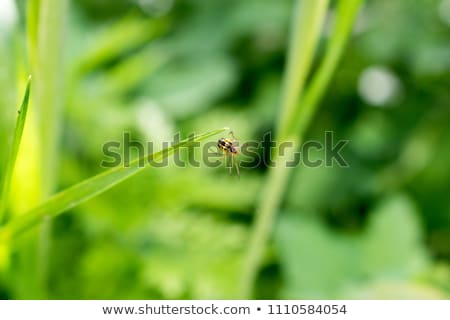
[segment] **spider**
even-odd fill
[[[217,155],[222,155],[225,157],[229,156],[229,158],[231,161],[231,166],[229,166],[229,170],[231,176],[232,171],[233,165],[236,169],[236,172],[238,176],[240,176],[239,165],[235,160],[234,158],[239,154],[239,143],[237,139],[235,137],[232,131],[231,132],[230,130],[229,135],[232,139],[224,138],[220,138],[217,143],[217,148],[222,152]]]

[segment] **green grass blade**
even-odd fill
[[[68,24],[70,0],[31,0],[28,7],[29,11],[27,24],[30,24],[27,37],[30,48],[29,55],[30,66],[35,76],[33,102],[33,111],[36,111],[38,128],[36,135],[39,140],[39,156],[34,159],[36,165],[39,169],[39,175],[30,175],[29,180],[38,186],[43,201],[47,199],[55,192],[58,181],[57,172],[60,136],[62,124],[62,112],[64,104],[65,70],[64,64],[67,35],[66,28]],[[33,239],[29,241],[28,246],[33,246],[34,242],[38,243],[38,250],[24,250],[26,257],[35,267],[26,271],[27,267],[22,265],[25,269],[19,272],[26,273],[30,272],[34,274],[33,282],[29,284],[29,291],[33,292],[37,297],[44,299],[48,297],[50,276],[49,269],[51,238],[51,222],[48,218],[41,226],[40,230]]]
[[[298,105],[298,101],[302,94],[306,80],[311,69],[312,64],[317,45],[319,41],[323,24],[329,3],[329,0],[321,0],[307,1],[297,1],[294,13],[292,29],[289,44],[289,48],[283,83],[281,101],[281,111],[277,126],[277,135],[278,139],[284,139],[288,134],[292,133],[293,128],[292,123],[294,119],[295,111]]]
[[[40,0],[27,0],[26,12],[27,44],[27,48],[29,61],[28,61],[31,67],[36,65],[37,54],[38,24],[39,16]]]
[[[351,31],[355,17],[363,0],[343,0],[338,2],[337,21],[333,34],[327,47],[324,59],[318,71],[313,77],[311,85],[307,87],[302,97],[302,87],[298,93],[298,86],[303,86],[305,74],[295,76],[296,72],[306,73],[310,66],[305,66],[305,58],[299,60],[298,55],[305,55],[299,48],[307,48],[311,51],[307,55],[312,55],[314,51],[312,44],[317,44],[318,39],[308,39],[313,36],[307,26],[302,27],[302,22],[294,23],[294,35],[291,39],[292,48],[289,54],[284,86],[283,111],[280,121],[277,139],[279,144],[285,141],[293,142],[298,147],[301,143],[304,131],[310,123],[321,99],[336,69],[344,50],[346,43]],[[275,153],[277,165],[270,170],[262,192],[261,200],[257,207],[255,221],[244,266],[242,278],[241,298],[250,298],[264,254],[265,248],[271,232],[276,213],[282,201],[284,193],[288,183],[290,173],[288,168],[284,167],[284,161]],[[298,16],[294,19],[312,19],[314,14],[317,21],[311,24],[318,29],[313,33],[315,37],[319,37],[318,31],[324,20],[324,11],[320,10],[318,1],[303,1],[303,9],[303,15]],[[295,44],[298,39],[311,41],[311,46]],[[311,63],[313,58],[306,59]],[[314,8],[314,4],[319,7]],[[294,90],[290,94],[289,90]]]
[[[303,91],[306,79],[311,68],[312,61],[317,47],[329,4],[329,0],[318,0],[314,1],[304,0],[297,0],[294,14],[288,54],[282,90],[281,105],[281,113],[277,127],[277,143],[281,144],[285,141],[293,142],[298,145],[296,135],[292,132],[293,128],[294,117],[298,103]],[[241,282],[240,299],[247,299],[251,297],[255,281],[262,263],[267,242],[269,238],[276,212],[282,200],[285,188],[290,174],[276,148],[273,154],[276,165],[270,169],[263,188],[261,197],[256,209],[255,218],[247,252],[244,262]]]
[[[294,132],[301,137],[307,128],[313,117],[319,104],[320,100],[329,84],[342,56],[352,29],[353,23],[363,0],[347,0],[338,2],[337,13],[337,21],[335,26],[323,60],[318,70],[311,83],[306,90],[300,106],[297,110],[295,117]]]
[[[25,124],[28,109],[30,92],[31,84],[31,75],[28,79],[25,92],[21,106],[18,111],[18,115],[12,144],[11,153],[7,161],[4,177],[3,178],[0,199],[0,226],[5,219],[6,208],[8,200],[10,186],[12,175],[16,161],[18,152],[20,145]]]
[[[150,160],[158,161],[167,157],[183,147],[189,146],[192,142],[199,142],[218,134],[228,130],[228,128],[221,128],[183,140],[175,144],[170,147],[131,162],[128,167],[117,167],[83,181],[67,189],[56,194],[40,205],[33,209],[23,215],[19,216],[0,229],[0,242],[9,240],[42,221],[45,216],[54,217],[98,195],[149,167],[150,165],[139,166],[143,160]]]

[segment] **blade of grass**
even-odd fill
[[[37,52],[38,30],[39,9],[40,5],[40,0],[29,0],[27,3],[26,16],[27,38],[27,47],[29,63],[32,67],[36,65]]]
[[[40,222],[47,216],[54,217],[98,195],[149,167],[151,165],[141,166],[142,161],[149,160],[157,161],[165,158],[172,154],[181,148],[188,146],[192,143],[202,141],[210,137],[229,130],[228,128],[222,128],[191,137],[160,151],[135,160],[130,163],[128,167],[117,167],[83,181],[67,189],[56,194],[40,205],[26,213],[12,220],[0,229],[0,242],[10,240],[24,231],[36,225]]]
[[[291,124],[294,116],[298,101],[303,91],[305,82],[311,68],[314,55],[319,39],[329,2],[329,0],[319,0],[315,1],[297,1],[294,11],[293,22],[285,71],[282,89],[281,106],[280,116],[278,120],[277,131],[278,138],[285,138],[289,133],[292,128]]]
[[[35,52],[36,55],[33,67],[35,82],[34,98],[35,108],[39,113],[39,120],[42,155],[41,163],[43,176],[42,186],[42,192],[45,199],[53,193],[57,182],[57,176],[58,153],[59,133],[61,125],[61,113],[63,102],[63,87],[64,71],[63,62],[65,35],[65,28],[68,12],[69,0],[39,0],[39,11],[37,35],[37,48]]]
[[[65,70],[63,61],[65,44],[65,30],[69,9],[69,0],[39,0],[35,6],[30,2],[30,10],[36,10],[35,20],[30,20],[30,24],[34,23],[35,27],[31,26],[29,31],[35,33],[29,34],[29,43],[37,45],[29,52],[34,55],[30,57],[31,65],[35,79],[33,109],[37,111],[39,128],[38,133],[40,144],[41,156],[38,163],[41,169],[40,187],[44,201],[54,193],[57,183],[59,148],[62,109],[64,97],[64,76]],[[36,291],[41,298],[47,298],[49,283],[49,272],[51,241],[51,222],[49,218],[40,227],[37,241],[38,248],[36,256]],[[34,18],[31,12],[28,18]]]
[[[1,226],[6,219],[6,208],[9,196],[9,193],[12,175],[16,161],[18,152],[22,138],[23,131],[25,124],[28,109],[30,92],[31,84],[31,76],[29,76],[26,87],[25,92],[21,106],[18,111],[18,115],[12,144],[11,153],[7,161],[5,172],[2,182],[3,182],[1,190],[2,190],[0,198],[0,224]]]
[[[309,125],[317,109],[318,104],[326,89],[341,57],[353,26],[354,20],[363,0],[347,0],[338,2],[337,22],[323,61],[311,84],[306,90],[304,96],[299,105],[300,93],[289,94],[297,99],[293,102],[289,99],[281,100],[290,102],[282,105],[282,109],[287,108],[284,112],[285,116],[281,118],[280,127],[286,126],[286,129],[279,129],[278,140],[280,144],[285,141],[293,142],[298,148],[303,138],[303,133]],[[262,194],[261,200],[257,207],[254,225],[246,258],[242,278],[241,298],[250,298],[263,257],[266,244],[269,238],[276,212],[280,206],[291,172],[286,168],[284,160],[279,155],[275,153],[276,165],[270,169]],[[295,36],[290,41],[300,41],[296,39],[307,39],[308,28],[293,31]],[[303,52],[292,50],[287,58],[296,61]],[[320,28],[324,19],[324,11],[321,16],[315,17],[321,21],[315,25]],[[295,91],[295,85],[284,84],[286,92],[290,88]],[[292,154],[284,156],[287,158],[292,155],[296,148],[290,148]],[[291,62],[287,67],[296,69]],[[287,82],[296,80],[287,77]],[[295,103],[297,109],[291,107]],[[294,74],[291,70],[286,73]],[[292,47],[298,47],[294,43]],[[313,1],[302,1],[308,3]],[[302,16],[296,18],[302,19]]]
[[[312,60],[317,46],[329,3],[329,0],[305,1],[298,0],[295,8],[284,80],[280,105],[281,112],[277,128],[277,140],[280,144],[285,141],[295,142],[296,138],[291,132],[291,125],[295,111],[307,77],[311,67]],[[256,210],[254,223],[247,254],[245,258],[240,291],[241,299],[249,299],[263,258],[265,247],[269,237],[272,223],[276,211],[280,204],[289,175],[289,171],[284,168],[283,161],[276,149],[273,155],[276,165],[270,168],[269,173],[262,192],[262,196]]]
[[[294,132],[301,136],[307,128],[312,119],[319,104],[319,102],[330,82],[334,74],[345,49],[355,18],[363,0],[347,0],[345,1],[340,1],[337,8],[337,21],[334,30],[327,48],[326,54],[323,61],[311,83],[306,90],[303,100],[294,117]]]

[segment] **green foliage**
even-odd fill
[[[337,298],[349,295],[355,298],[363,298],[355,296],[356,288],[364,286],[368,283],[390,283],[401,286],[411,282],[418,282],[419,276],[425,273],[429,265],[429,258],[422,244],[423,237],[417,215],[417,211],[409,198],[403,195],[393,195],[381,200],[373,211],[369,213],[369,220],[365,229],[360,235],[354,235],[333,231],[312,217],[303,217],[297,214],[289,213],[281,216],[275,232],[276,243],[280,257],[284,278],[290,280],[285,282],[283,290],[283,297],[287,299],[296,298],[309,298],[320,299]],[[422,291],[422,297],[429,297],[426,288]],[[401,294],[397,296],[393,293],[390,298],[402,298]],[[381,294],[372,297],[384,298]],[[439,294],[435,293],[435,298],[439,298]],[[421,291],[416,293],[420,297]]]
[[[19,10],[16,20],[0,18],[0,142],[0,184],[5,184],[17,114],[27,74],[34,74],[30,107],[9,190],[9,198],[5,213],[10,222],[0,232],[9,241],[0,241],[0,299],[140,299],[237,298],[245,295],[258,298],[417,299],[450,297],[448,181],[450,163],[448,25],[438,0],[366,0],[360,8],[358,0],[321,2],[301,0],[302,13],[292,0],[139,1],[57,0],[16,0]],[[342,154],[351,167],[307,167],[302,163],[291,170],[273,170],[264,165],[241,169],[241,178],[230,177],[225,167],[177,167],[170,158],[168,168],[114,170],[102,175],[102,147],[106,141],[121,141],[124,130],[141,143],[154,142],[156,151],[178,131],[182,137],[230,125],[241,144],[249,140],[260,141],[265,132],[286,131],[283,139],[305,142],[311,139],[323,142],[324,131],[334,131],[335,139],[350,140]],[[378,96],[390,86],[384,75],[396,83],[393,98],[375,106],[367,95]],[[38,227],[46,212],[56,216],[42,228]],[[310,160],[324,159],[324,150],[310,153]],[[179,150],[182,160],[193,155]],[[44,203],[43,194],[54,196]],[[48,193],[43,184],[53,185]],[[257,149],[265,157],[269,152]]]

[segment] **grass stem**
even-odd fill
[[[282,89],[282,94],[280,104],[280,115],[277,127],[277,138],[283,139],[292,132],[292,124],[298,103],[304,89],[305,83],[311,68],[315,51],[320,38],[321,31],[326,14],[329,0],[304,1],[298,0],[294,9],[293,22],[291,33]]]
[[[57,185],[59,137],[63,100],[64,66],[63,62],[65,35],[65,28],[68,11],[68,0],[32,0],[29,4],[27,16],[28,20],[28,42],[31,67],[35,76],[35,89],[33,97],[34,108],[37,112],[38,133],[40,140],[41,157],[38,159],[41,173],[40,190],[44,201],[54,193]],[[46,298],[49,270],[51,227],[51,222],[48,218],[42,225],[36,242],[38,246],[36,261],[36,290],[42,298]]]
[[[327,87],[342,55],[353,25],[354,19],[362,0],[341,0],[338,5],[337,22],[323,61],[320,66],[318,71],[313,77],[311,85],[306,88],[304,95],[302,94],[315,51],[320,35],[321,28],[324,23],[328,1],[305,1],[299,1],[294,18],[294,24],[289,53],[281,103],[281,115],[278,125],[277,140],[279,145],[285,142],[293,142],[296,148],[291,148],[292,154],[288,155],[292,157],[294,151],[298,148],[303,140],[303,133],[309,125],[317,109],[319,102]],[[265,248],[270,236],[276,213],[280,206],[289,181],[290,171],[286,166],[284,157],[275,154],[275,166],[270,168],[268,176],[265,183],[260,202],[257,207],[254,224],[242,275],[240,298],[245,299],[251,298],[254,285],[264,257]],[[304,41],[308,43],[298,43]]]
[[[289,140],[296,143],[296,137],[291,134],[291,125],[297,104],[303,90],[304,85],[311,67],[312,61],[319,39],[329,2],[328,0],[306,1],[298,0],[295,7],[284,81],[282,91],[281,104],[281,111],[276,136],[279,144]],[[270,168],[268,176],[263,189],[261,200],[256,210],[254,223],[247,254],[245,258],[240,291],[240,298],[247,299],[251,297],[253,288],[264,254],[265,249],[270,233],[275,214],[282,200],[284,191],[289,177],[289,172],[286,168],[282,158],[278,154],[274,154],[276,166]]]

